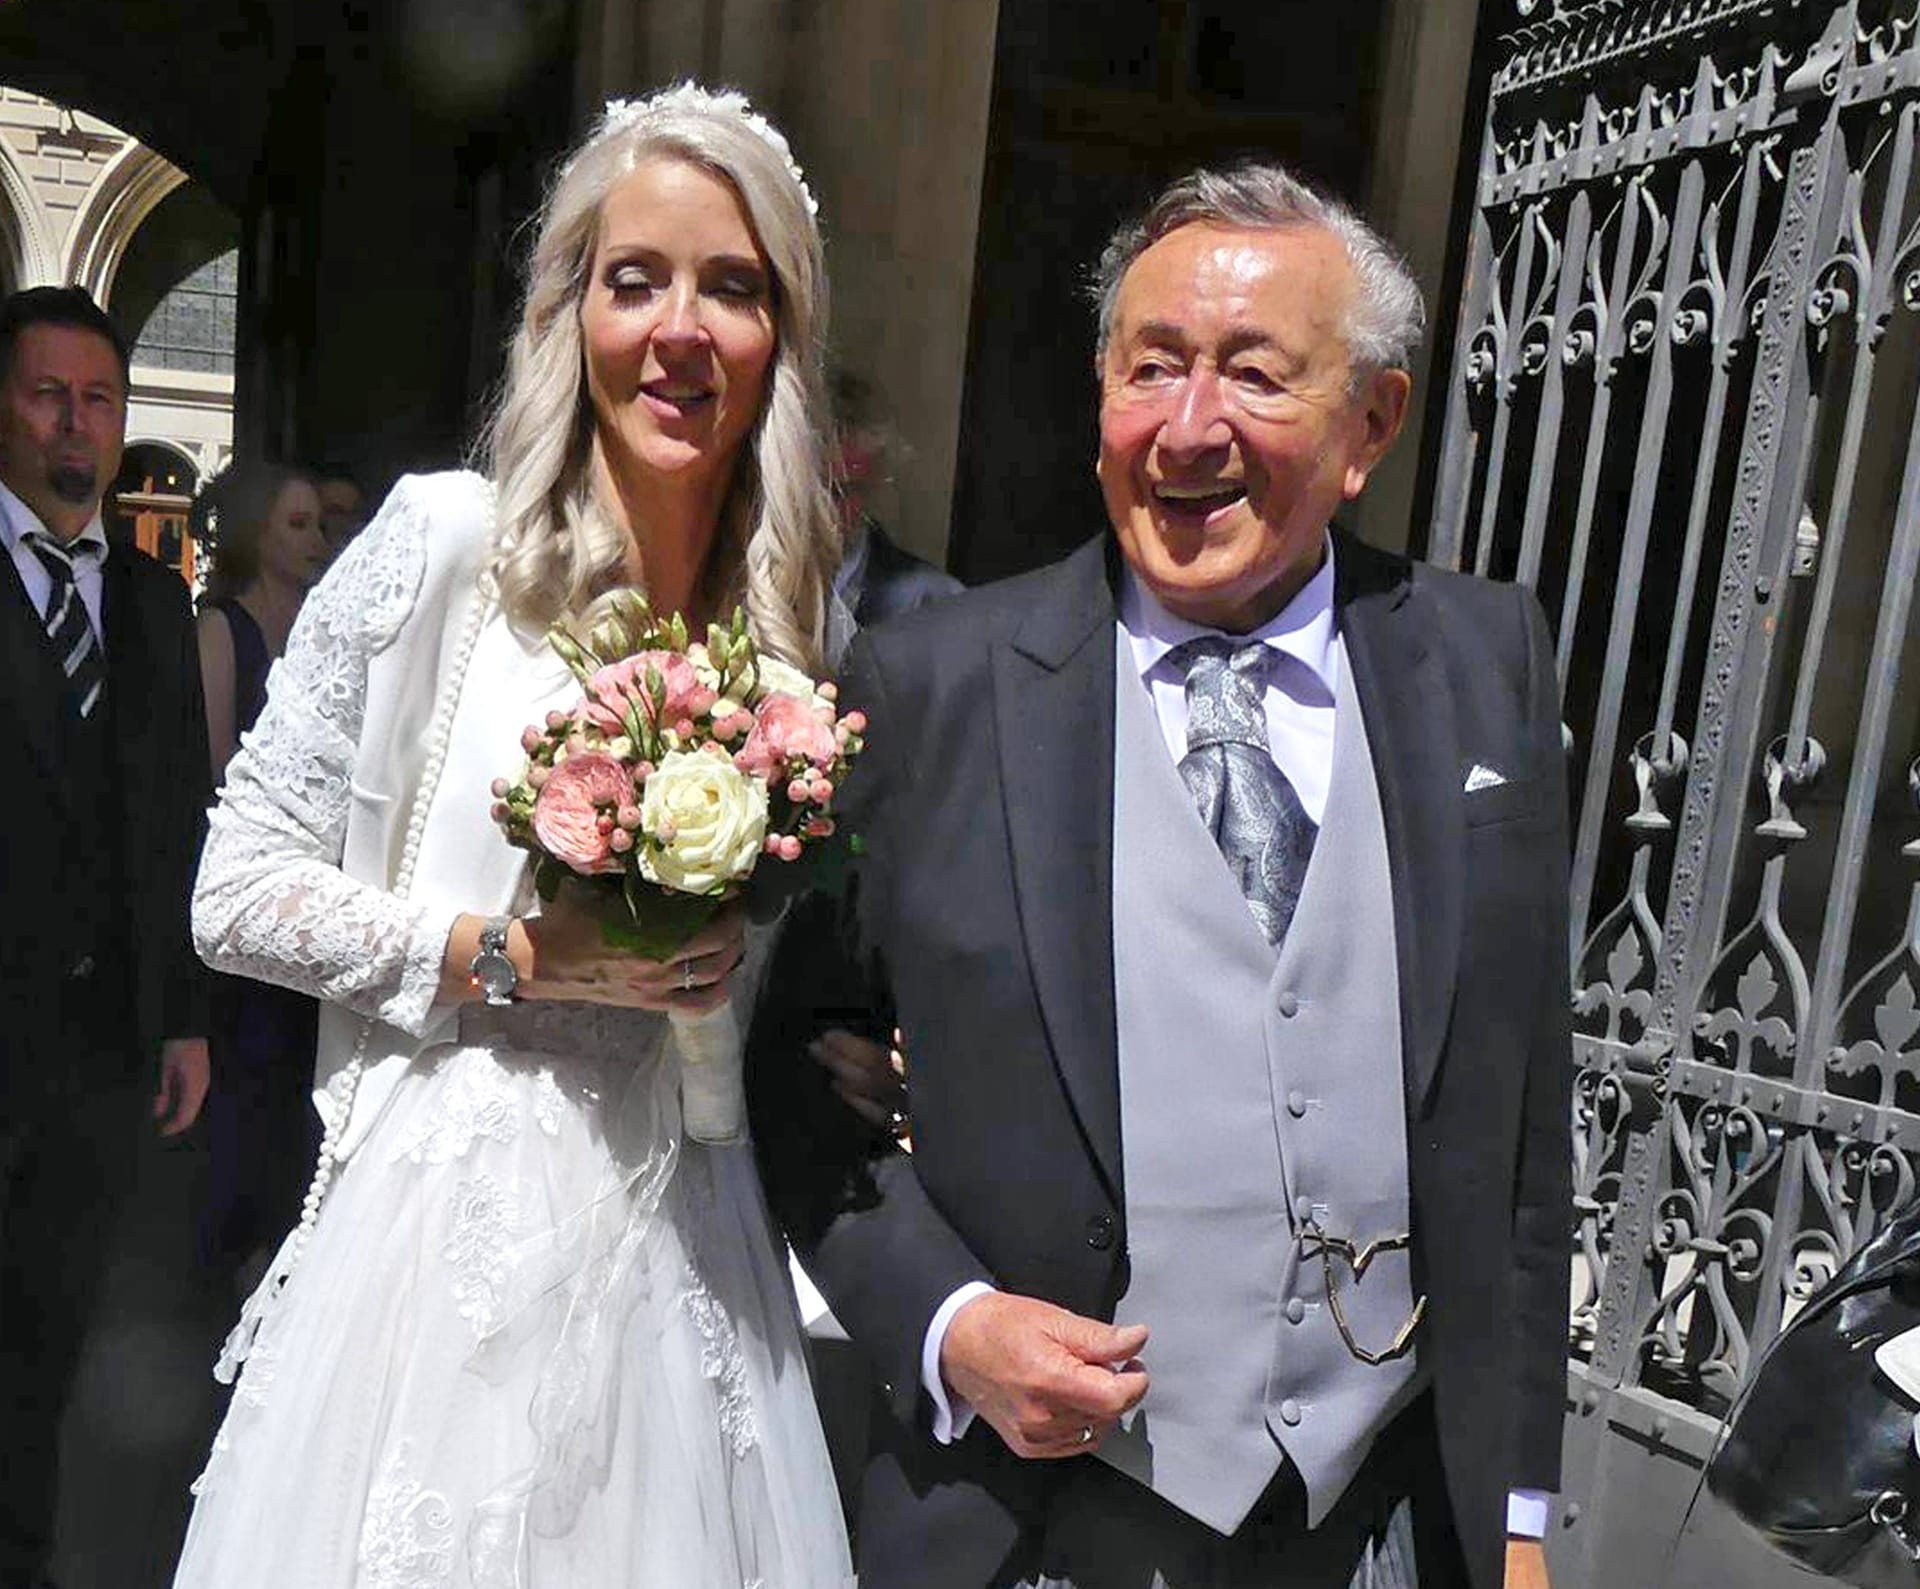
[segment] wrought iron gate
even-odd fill
[[[1810,1293],[1914,1191],[1920,1134],[1920,664],[1911,604],[1920,551],[1920,12],[1918,0],[1513,0],[1518,15],[1496,63],[1429,550],[1436,561],[1535,585],[1557,632],[1574,792],[1575,1182],[1567,1505],[1552,1544],[1561,1589],[1786,1583],[1709,1514],[1705,1540],[1670,1551],[1717,1421],[1753,1359]]]

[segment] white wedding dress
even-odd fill
[[[196,928],[214,960],[304,988],[361,1014],[357,1053],[384,1057],[354,1100],[350,1150],[302,1240],[291,1240],[228,1353],[239,1378],[193,1511],[176,1589],[842,1589],[852,1576],[787,1273],[773,1242],[748,1148],[705,1146],[682,1136],[679,1058],[665,1017],[588,1005],[431,1009],[435,937],[444,942],[441,901],[486,892],[488,871],[515,880],[485,824],[481,763],[509,773],[538,655],[475,607],[438,726],[398,749],[394,785],[421,791],[411,801],[382,801],[368,785],[380,763],[358,744],[370,718],[401,717],[416,676],[405,643],[426,610],[433,655],[446,656],[447,623],[435,604],[465,602],[475,546],[436,573],[429,546],[484,535],[491,507],[470,476],[408,483],[312,598],[217,814],[196,898]],[[419,878],[386,891],[351,873],[355,855],[393,855],[409,830]],[[333,1072],[335,1106],[342,1056],[323,1032],[321,1073]],[[435,828],[479,816],[435,850]]]

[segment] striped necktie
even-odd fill
[[[97,541],[81,539],[67,544],[38,532],[27,535],[28,543],[49,576],[51,587],[43,619],[46,633],[70,683],[80,716],[86,718],[95,710],[103,694],[106,679],[103,656],[90,616],[75,583],[75,562],[82,558],[99,558],[104,550]]]

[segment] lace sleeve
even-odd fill
[[[427,512],[411,482],[402,481],[377,517],[309,596],[270,679],[268,703],[229,766],[224,789],[212,814],[193,900],[193,931],[198,952],[215,969],[295,988],[420,1035],[437,991],[448,925],[427,907],[349,877],[340,869],[371,658],[395,637],[415,606],[426,563]]]

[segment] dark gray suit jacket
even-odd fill
[[[876,1364],[903,1425],[925,1422],[918,1361],[930,1316],[960,1283],[978,1279],[1107,1318],[1128,1284],[1111,952],[1111,841],[1115,624],[1113,551],[1105,536],[1056,566],[954,599],[860,637],[843,675],[842,700],[870,713],[869,748],[842,805],[869,850],[859,882],[863,953],[845,975],[862,977],[874,1029],[897,1017],[909,1057],[914,1154],[901,1156],[850,1127],[804,1056],[761,1056],[749,1072],[762,1131],[793,1131],[801,1147],[768,1154],[769,1195],[836,1314]],[[1413,564],[1340,538],[1337,616],[1368,723],[1388,834],[1399,956],[1416,1281],[1432,1298],[1421,1353],[1431,1372],[1447,1492],[1474,1589],[1499,1589],[1508,1487],[1557,1489],[1564,1394],[1570,1215],[1567,809],[1553,656],[1544,621],[1530,593]],[[887,1503],[928,1517],[861,1520],[871,1540],[923,1541],[923,1560],[862,1563],[880,1582],[983,1583],[993,1576],[960,1542],[1009,1539],[1044,1502],[1049,1465],[1015,1463],[981,1425],[950,1451],[907,1435],[913,1477]],[[1476,762],[1501,770],[1506,784],[1466,796],[1464,782]]]

